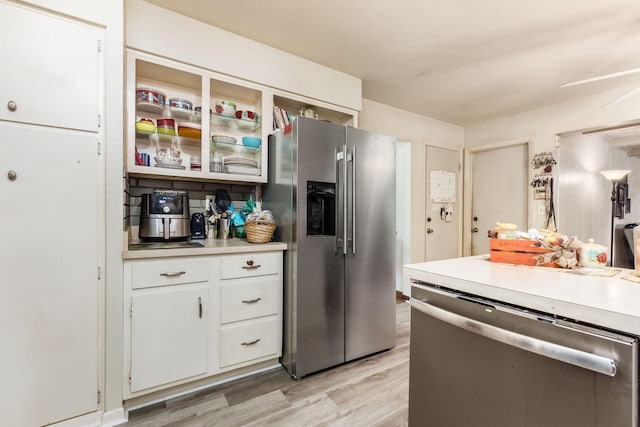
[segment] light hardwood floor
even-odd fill
[[[408,398],[410,307],[408,303],[400,303],[396,305],[397,319],[397,343],[393,349],[364,358],[296,380],[291,379],[283,368],[279,368],[130,412],[127,427],[178,426],[182,427],[223,426],[407,426]]]

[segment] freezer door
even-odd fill
[[[344,127],[313,119],[297,117],[294,127],[294,143],[297,154],[297,163],[295,167],[297,192],[296,205],[295,244],[290,248],[294,253],[294,272],[290,290],[293,304],[289,309],[294,320],[292,334],[293,369],[291,373],[297,378],[344,362],[344,256],[338,245],[338,240],[342,240],[342,222],[337,212],[342,210],[343,202],[341,193],[337,190],[343,177],[344,161],[336,158],[344,150],[345,132]]]
[[[393,347],[395,343],[395,157],[395,139],[352,128],[347,128],[347,203],[347,240],[345,302],[345,359],[350,360]]]

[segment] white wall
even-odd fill
[[[424,212],[425,200],[425,178],[424,173],[426,143],[442,144],[462,147],[464,143],[464,131],[462,127],[409,112],[363,98],[362,103],[362,110],[359,116],[359,128],[397,137],[398,139],[411,142],[411,188],[406,191],[410,191],[411,205],[411,262],[424,261],[425,229],[425,216]]]
[[[130,47],[250,81],[356,110],[361,109],[361,80],[355,77],[266,45],[184,16],[141,0],[126,0],[127,30],[126,45]]]
[[[640,95],[624,102],[609,111],[600,107],[604,105],[635,87],[635,85],[616,89],[551,105],[515,115],[500,118],[465,127],[465,148],[521,138],[533,137],[533,153],[548,151],[556,153],[556,135],[584,129],[609,126],[618,123],[623,123],[640,118]],[[537,207],[542,201],[533,201],[529,205],[529,227],[543,227],[545,218],[536,214]],[[530,198],[532,193],[530,188]]]

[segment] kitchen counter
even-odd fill
[[[248,243],[245,239],[233,238],[226,240],[209,239],[197,240],[190,240],[191,243],[198,242],[204,245],[201,247],[192,247],[188,246],[180,247],[156,248],[157,245],[150,245],[150,247],[144,247],[134,242],[125,245],[123,253],[123,259],[144,259],[183,256],[214,255],[227,254],[250,253],[270,251],[282,251],[287,249],[286,243],[279,242],[259,243]],[[167,244],[171,246],[177,246],[171,243]],[[164,244],[163,241],[158,244]]]
[[[620,278],[632,271],[626,269],[612,277],[586,276],[570,270],[522,266],[490,262],[488,255],[476,256],[405,265],[404,274],[411,279],[425,282],[561,316],[640,336],[640,284]]]

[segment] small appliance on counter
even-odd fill
[[[188,240],[191,236],[190,227],[189,202],[186,192],[156,190],[153,194],[143,194],[142,199],[140,219],[139,238],[146,241]]]
[[[201,213],[195,213],[191,215],[190,227],[191,235],[191,239],[204,239],[206,236],[205,216]]]

